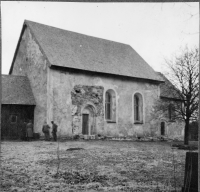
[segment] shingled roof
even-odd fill
[[[51,66],[58,66],[78,69],[96,72],[119,75],[127,76],[131,77],[161,81],[159,77],[156,73],[145,61],[131,46],[124,44],[85,35],[41,24],[30,21],[25,20],[24,25],[28,27],[38,43],[42,51],[46,56]]]
[[[30,83],[27,77],[25,76],[4,75],[3,75],[2,76],[2,104],[10,104],[29,105],[34,105],[36,104],[31,88]]]
[[[177,89],[162,73],[158,72],[157,73],[160,77],[161,78],[163,79],[164,83],[160,84],[160,97],[162,98],[175,99],[182,100],[181,98],[181,94],[180,90]]]

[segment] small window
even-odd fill
[[[17,115],[11,115],[10,118],[10,122],[13,123],[17,123]]]
[[[142,95],[138,93],[137,92],[134,96],[134,122],[137,123],[143,123],[143,104]]]
[[[169,104],[168,108],[169,120],[173,121],[175,117],[175,108],[173,104]]]
[[[106,91],[105,98],[105,118],[107,121],[108,122],[116,122],[116,100],[115,93],[114,91],[110,89],[111,90]]]

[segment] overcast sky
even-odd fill
[[[180,48],[186,46],[191,47],[195,46],[199,47],[199,3],[79,3],[57,2],[9,2],[1,1],[2,17],[2,74],[8,74],[20,34],[24,20],[29,20],[72,31],[92,36],[119,42],[129,44],[139,53],[154,70],[164,72],[164,58],[169,58],[175,53],[177,53]]]

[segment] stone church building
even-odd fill
[[[89,36],[25,20],[14,56],[9,75],[12,76],[25,76],[29,81],[34,98],[34,132],[42,133],[42,126],[45,120],[49,123],[53,119],[58,125],[61,136],[78,134],[89,135],[123,136],[154,135],[172,135],[183,136],[183,127],[177,126],[176,122],[172,123],[167,122],[152,122],[151,116],[153,107],[155,100],[161,99],[161,85],[165,84],[165,79],[151,68],[148,64],[131,46],[120,43]],[[165,130],[161,132],[161,123]]]

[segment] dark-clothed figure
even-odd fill
[[[50,127],[46,122],[45,120],[42,130],[45,136],[45,140],[48,141],[50,140],[50,130],[49,132]]]
[[[27,123],[26,122],[22,122],[21,127],[21,140],[24,141],[26,140],[26,125]]]
[[[33,125],[31,120],[28,121],[30,122],[26,125],[26,129],[27,141],[29,141],[33,139]]]
[[[57,128],[58,126],[53,122],[55,121],[51,121],[52,125],[52,132],[53,140],[56,141],[57,141]]]

